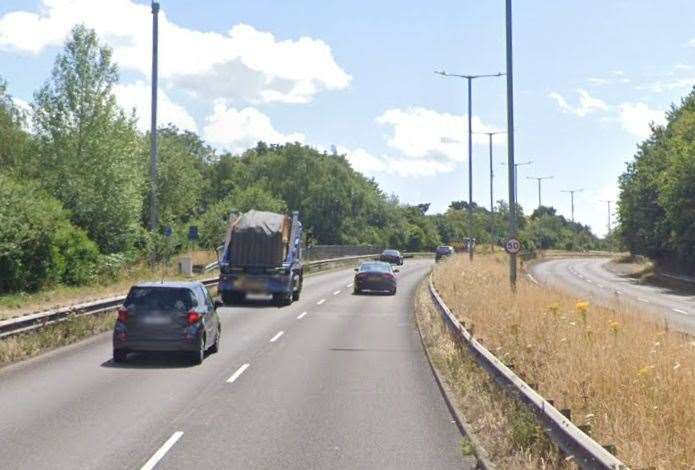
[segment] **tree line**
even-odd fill
[[[284,212],[297,209],[306,228],[308,244],[369,244],[418,252],[462,240],[472,230],[479,243],[500,242],[506,234],[507,205],[501,201],[493,214],[475,205],[472,221],[468,219],[466,204],[454,202],[445,214],[428,215],[429,204],[408,205],[383,192],[375,181],[354,170],[344,155],[329,154],[301,144],[268,145],[262,142],[239,155],[218,152],[196,134],[170,125],[158,129],[159,165],[156,184],[161,226],[152,232],[146,228],[149,209],[149,134],[137,131],[135,112],[120,109],[112,92],[120,77],[109,47],[101,42],[92,30],[77,25],[55,61],[50,77],[35,94],[29,113],[17,107],[0,79],[0,292],[35,290],[51,284],[84,284],[112,279],[128,264],[160,258],[178,247],[186,247],[189,226],[198,227],[197,246],[213,249],[223,241],[229,211],[254,209]],[[588,249],[599,242],[586,227],[570,223],[549,208],[541,208],[528,218],[522,218],[522,238],[528,248]],[[165,238],[162,227],[170,227],[174,235]]]
[[[639,145],[633,161],[629,163],[620,178],[620,201],[619,205],[620,235],[623,242],[632,253],[647,256],[666,266],[692,272],[695,259],[695,88],[677,105],[673,105],[666,115],[666,123],[662,126],[652,125],[650,136]]]

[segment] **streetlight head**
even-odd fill
[[[447,72],[442,70],[443,71],[436,71],[433,73],[443,76],[448,76]]]
[[[160,9],[160,5],[159,0],[152,0],[151,6],[152,10],[153,15],[154,14],[158,13]]]

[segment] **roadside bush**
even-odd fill
[[[97,270],[100,255],[96,244],[89,239],[86,232],[67,223],[63,223],[53,234],[52,247],[52,262],[56,267],[58,281],[68,285],[81,285],[90,283],[96,280]]]
[[[127,257],[121,253],[112,253],[114,254],[101,255],[98,262],[97,277],[101,280],[114,280],[118,277],[126,265],[128,261]]]
[[[69,220],[69,215],[57,200],[46,194],[31,182],[20,182],[4,175],[0,175],[0,292],[19,291],[34,291],[46,285],[63,282],[70,284],[79,284],[86,283],[94,279],[98,253],[96,245],[86,236],[85,232],[73,226]]]

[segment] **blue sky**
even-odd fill
[[[162,0],[161,120],[198,131],[218,148],[239,151],[259,139],[279,142],[298,140],[327,150],[332,144],[348,154],[353,165],[408,203],[430,202],[434,211],[444,211],[451,200],[467,198],[467,147],[446,141],[466,140],[466,81],[436,76],[434,70],[476,74],[504,71],[504,1],[294,1]],[[601,234],[606,230],[606,207],[600,200],[617,198],[617,178],[633,155],[637,143],[647,136],[649,121],[662,122],[664,111],[688,92],[695,83],[695,33],[692,29],[695,5],[687,1],[526,1],[515,4],[515,105],[517,160],[535,162],[519,170],[519,201],[529,211],[537,204],[536,183],[525,177],[553,175],[554,179],[544,182],[542,202],[570,215],[569,196],[560,190],[585,188],[576,198],[576,218]],[[124,107],[138,110],[143,128],[147,123],[150,16],[147,1],[134,0],[4,0],[0,5],[0,71],[15,98],[27,102],[47,77],[71,23],[84,22],[114,47],[122,79],[116,95]],[[474,130],[506,129],[504,78],[474,81]],[[489,199],[487,146],[479,135],[474,148],[474,199],[484,205]],[[495,199],[506,199],[506,146],[502,138],[495,145]]]

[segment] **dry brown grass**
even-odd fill
[[[115,314],[111,312],[75,317],[59,323],[45,327],[30,333],[25,333],[0,340],[0,367],[18,361],[28,358],[58,347],[73,343],[87,337],[112,329],[115,321]]]
[[[508,287],[506,257],[500,256],[480,256],[471,264],[465,256],[458,256],[436,268],[433,275],[436,286],[451,309],[502,360],[515,366],[515,370],[530,383],[538,384],[538,391],[560,408],[571,408],[574,423],[591,425],[591,434],[599,443],[616,445],[620,458],[634,468],[652,467],[668,469],[695,469],[695,339],[670,330],[662,324],[650,322],[647,315],[596,307],[585,301],[541,287],[520,278],[518,293],[514,296]]]
[[[507,395],[476,362],[467,350],[459,348],[453,340],[432,301],[425,282],[419,288],[416,296],[415,307],[418,324],[426,347],[435,366],[449,386],[458,409],[464,417],[476,438],[485,450],[490,461],[500,469],[549,469],[566,468],[566,464],[549,442],[529,411],[519,405],[515,399]]]
[[[80,302],[87,302],[117,295],[125,294],[132,285],[139,282],[164,278],[171,280],[178,279],[190,279],[178,273],[178,256],[166,266],[162,265],[153,268],[143,262],[125,269],[117,280],[104,284],[90,285],[77,287],[59,286],[34,293],[27,293],[9,294],[0,296],[0,320],[19,316],[37,311],[60,307]],[[181,256],[192,256],[194,264],[207,264],[216,259],[215,253],[208,251],[194,251]],[[195,276],[191,279],[212,277],[214,272]]]

